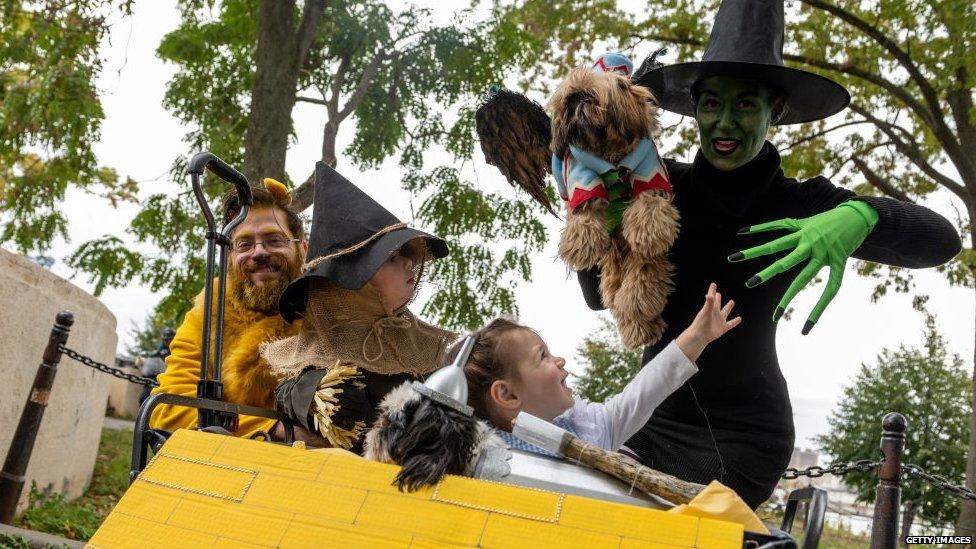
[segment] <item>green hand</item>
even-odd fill
[[[787,218],[751,226],[740,230],[738,234],[749,234],[777,230],[787,230],[791,233],[766,243],[735,253],[728,258],[732,263],[793,249],[790,253],[770,265],[747,281],[746,286],[752,288],[793,267],[808,259],[809,261],[785,292],[773,314],[773,322],[778,321],[796,294],[815,277],[819,270],[827,265],[831,270],[825,290],[803,327],[802,333],[806,335],[814,326],[827,306],[837,293],[841,284],[846,261],[869,234],[878,220],[877,212],[867,203],[852,200],[819,214],[799,220]]]

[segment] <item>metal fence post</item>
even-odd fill
[[[74,321],[73,314],[69,310],[58,313],[39,367],[8,451],[0,477],[0,523],[11,524],[26,479],[25,475],[40,424],[43,417],[62,353],[60,347],[65,344]]]
[[[905,432],[907,428],[907,419],[899,413],[888,413],[882,421],[883,431],[881,442],[881,449],[885,459],[878,471],[879,482],[877,486],[870,545],[872,549],[893,549],[897,546],[900,496],[901,461],[905,446]]]

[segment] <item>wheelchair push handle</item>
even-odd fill
[[[206,270],[203,302],[205,322],[201,334],[201,370],[196,397],[203,399],[222,400],[221,365],[228,257],[227,252],[230,245],[230,236],[236,227],[244,221],[253,202],[253,194],[245,176],[208,150],[194,155],[188,163],[187,171],[190,175],[193,192],[207,222]],[[221,179],[232,184],[236,188],[240,209],[234,219],[227,221],[218,231],[217,222],[209,206],[207,197],[201,185],[202,174],[206,168]],[[214,426],[228,427],[236,421],[236,417],[231,413],[219,410],[201,410],[198,414],[198,428],[203,429]],[[214,343],[211,347],[211,320],[214,314],[214,301],[216,301],[216,320],[214,328]],[[214,269],[216,265],[217,271],[217,289],[215,297],[213,291]],[[219,247],[219,261],[215,258]]]
[[[238,194],[240,204],[249,206],[253,204],[253,200],[250,186],[246,178],[237,170],[215,155],[207,151],[203,151],[194,155],[189,162],[187,171],[192,175],[203,175],[204,169],[208,169],[214,174],[223,180],[228,182],[234,185]]]

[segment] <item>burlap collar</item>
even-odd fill
[[[323,278],[314,282],[309,292],[302,329],[297,335],[263,345],[260,352],[271,367],[273,373],[281,379],[292,378],[308,366],[329,370],[338,363],[352,364],[367,371],[386,375],[409,373],[418,376],[431,372],[441,366],[447,346],[457,335],[423,322],[405,307],[392,312],[385,309],[378,293],[368,284],[358,291],[339,287]]]

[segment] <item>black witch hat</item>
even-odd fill
[[[712,76],[733,76],[753,78],[775,86],[787,94],[787,110],[777,123],[781,125],[802,123],[825,118],[844,109],[850,101],[850,95],[843,86],[827,78],[805,71],[784,66],[782,56],[784,29],[784,0],[724,0],[716,16],[707,47],[701,61],[663,66],[636,77],[636,83],[651,88],[663,108],[687,116],[695,116],[695,108],[690,88],[697,82]]]
[[[283,318],[290,322],[304,315],[308,289],[313,278],[326,278],[341,287],[354,290],[362,288],[395,251],[414,238],[423,238],[432,257],[441,258],[449,254],[445,240],[408,226],[324,162],[319,161],[316,165],[313,216],[305,272],[286,288],[279,301],[279,310]]]

